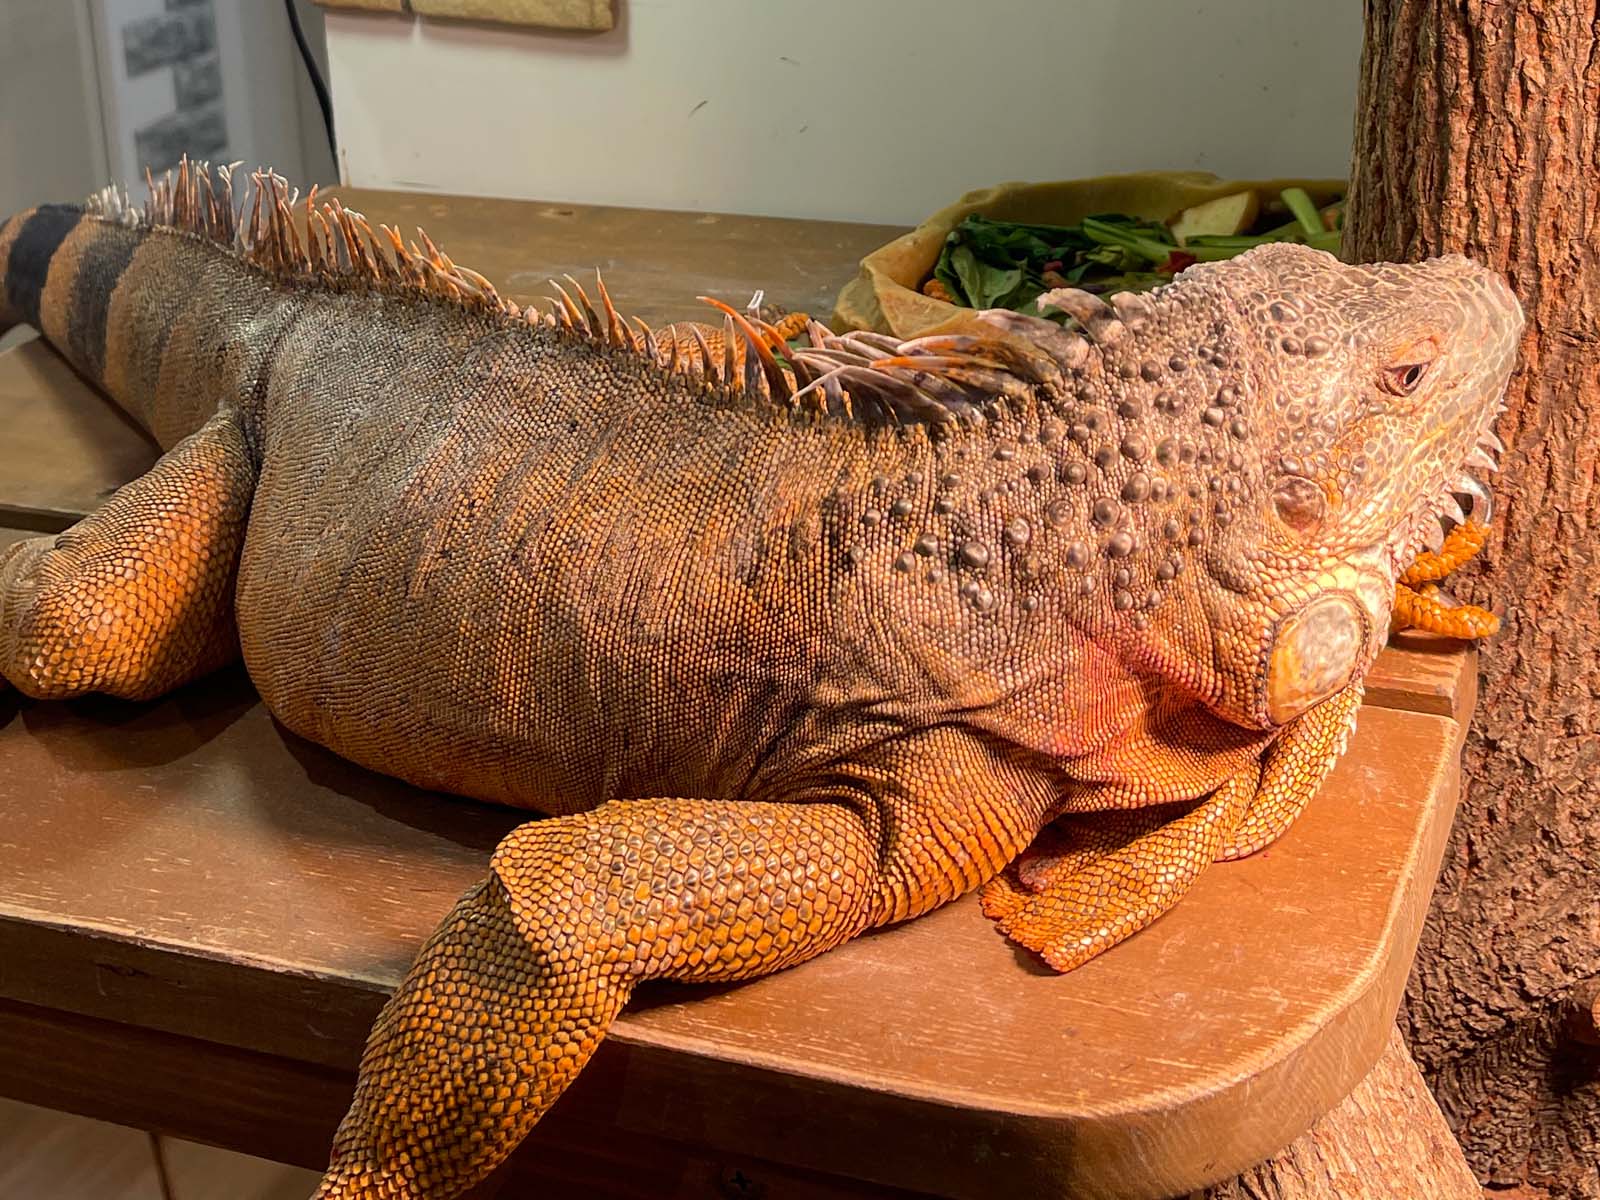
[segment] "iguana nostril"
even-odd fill
[[[1276,513],[1285,524],[1302,533],[1309,532],[1321,524],[1326,510],[1326,499],[1322,490],[1314,481],[1300,475],[1284,475],[1274,484],[1272,498]]]
[[[1267,714],[1273,723],[1283,725],[1345,686],[1353,677],[1364,656],[1367,638],[1361,611],[1351,597],[1341,594],[1325,594],[1285,619],[1278,628],[1272,644],[1265,689]]]

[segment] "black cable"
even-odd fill
[[[330,96],[319,67],[305,37],[294,0],[285,0],[284,4],[293,36],[306,69],[320,108],[328,142],[337,169],[338,159],[337,144],[335,136]]]

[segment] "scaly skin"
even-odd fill
[[[1083,961],[1160,916],[1210,861],[1250,852],[1280,833],[1309,800],[1343,745],[1400,578],[1457,492],[1482,493],[1462,468],[1481,459],[1521,328],[1516,303],[1499,280],[1462,259],[1356,268],[1300,247],[1275,246],[1190,272],[1149,298],[1050,294],[1073,324],[986,313],[993,336],[912,341],[810,330],[810,345],[773,357],[781,331],[729,314],[719,347],[645,330],[574,290],[546,313],[519,311],[428,243],[410,248],[335,207],[310,213],[309,235],[293,231],[280,184],[264,179],[243,224],[204,176],[186,169],[139,217],[116,198],[25,213],[0,227],[0,325],[25,319],[170,448],[159,465],[66,535],[20,543],[0,561],[0,673],[30,695],[157,695],[240,651],[267,705],[286,726],[354,760],[416,783],[552,813],[515,831],[426,946],[375,1027],[320,1196],[446,1200],[485,1177],[561,1094],[641,979],[729,980],[780,969],[980,887],[1001,928],[1059,968]],[[1052,822],[1050,848],[1001,875]]]

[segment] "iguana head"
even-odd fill
[[[1218,711],[1243,723],[1270,728],[1289,721],[1366,672],[1385,639],[1397,576],[1424,547],[1437,547],[1445,523],[1462,520],[1459,495],[1480,519],[1487,519],[1487,477],[1500,447],[1492,432],[1524,322],[1516,299],[1499,276],[1457,255],[1415,264],[1346,265],[1327,254],[1292,245],[1269,245],[1225,263],[1193,269],[1169,291],[1202,293],[1213,320],[1225,381],[1200,421],[1227,430],[1249,460],[1240,485],[1207,477],[1211,506],[1200,583],[1222,688]]]

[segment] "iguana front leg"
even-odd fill
[[[1056,822],[1043,849],[1033,851],[1012,869],[991,881],[983,891],[983,909],[1009,937],[1039,954],[1056,970],[1070,970],[1152,923],[1179,901],[1209,862],[1251,854],[1279,837],[1302,811],[1344,749],[1361,697],[1361,685],[1355,683],[1302,715],[1275,740],[1259,763],[1251,763],[1212,795],[1173,819],[1171,805],[1076,815]]]
[[[1009,938],[1040,955],[1052,968],[1065,973],[1149,925],[1179,901],[1207,864],[1214,860],[1254,793],[1253,779],[1243,772],[1183,814],[1164,823],[1156,823],[1172,806],[1149,810],[1116,810],[1072,819],[1087,835],[1033,875],[1033,889],[1007,875],[998,876],[983,889],[983,909]]]
[[[1470,640],[1493,636],[1499,629],[1500,617],[1478,606],[1446,604],[1438,598],[1437,589],[1427,586],[1446,577],[1481,552],[1488,539],[1489,527],[1470,519],[1451,529],[1438,552],[1419,554],[1397,583],[1390,624],[1391,632],[1414,629]]]
[[[140,478],[117,491],[101,508],[62,534],[19,541],[0,555],[0,675],[31,696],[56,699],[95,691],[137,700],[158,695],[233,660],[239,651],[232,610],[234,577],[256,475],[235,415],[224,412],[177,445]]]
[[[1263,755],[1256,792],[1217,855],[1219,860],[1234,860],[1256,852],[1279,838],[1302,812],[1346,748],[1349,736],[1353,732],[1364,689],[1359,680],[1298,717]]]

